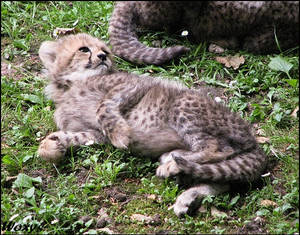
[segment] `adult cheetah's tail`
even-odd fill
[[[140,42],[139,42],[135,31],[133,19],[134,17],[134,9],[133,2],[118,2],[115,6],[110,22],[108,32],[109,30],[110,42],[112,48],[112,52],[116,55],[124,59],[135,63],[142,64],[152,64],[159,65],[164,63],[176,57],[189,51],[189,48],[182,46],[177,46],[165,48],[160,48],[148,47]]]
[[[181,157],[177,156],[173,156],[174,159],[180,170],[186,174],[198,179],[203,180],[216,181],[229,181],[250,182],[258,179],[265,169],[267,159],[263,152],[258,148],[250,152],[241,154],[229,160],[226,160],[211,164],[200,164],[190,161],[188,161]]]

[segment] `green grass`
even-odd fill
[[[16,230],[21,229],[18,233],[67,234],[71,232],[82,232],[96,233],[97,229],[95,225],[100,208],[107,208],[108,214],[114,221],[106,227],[117,233],[150,233],[166,231],[170,233],[235,233],[260,232],[254,228],[254,221],[257,216],[261,217],[263,222],[258,226],[264,233],[299,233],[299,176],[298,117],[290,116],[300,102],[298,96],[299,62],[298,49],[281,53],[280,58],[276,55],[259,56],[240,51],[246,62],[236,70],[226,67],[215,61],[215,55],[207,51],[205,44],[193,45],[186,40],[179,37],[170,37],[166,33],[145,31],[140,41],[151,46],[154,40],[160,40],[163,46],[182,44],[191,47],[191,52],[178,60],[163,66],[137,66],[116,57],[116,64],[119,69],[139,74],[148,74],[182,81],[189,87],[208,85],[224,89],[223,101],[234,111],[240,113],[243,118],[253,123],[262,136],[269,137],[269,142],[261,144],[273,165],[269,170],[270,175],[262,179],[263,183],[253,186],[248,190],[238,190],[215,197],[206,197],[202,204],[206,210],[192,217],[177,218],[169,208],[182,190],[174,181],[157,179],[154,172],[159,163],[133,156],[128,152],[122,151],[109,146],[84,146],[77,149],[71,149],[64,164],[56,168],[38,158],[36,153],[40,140],[46,135],[56,129],[53,119],[54,105],[44,97],[45,80],[39,73],[42,67],[37,55],[39,46],[43,41],[51,39],[55,27],[70,28],[75,27],[81,32],[87,32],[108,42],[107,27],[114,3],[108,2],[13,2],[1,2],[1,55],[2,61],[1,94],[1,229],[3,234],[16,234],[13,230],[5,227],[10,219],[14,223]],[[149,225],[131,220],[132,214],[141,214],[149,216],[160,215],[161,223]],[[126,195],[126,201],[118,201],[112,193],[113,189]],[[219,216],[212,216],[211,211],[212,206],[227,214]],[[262,200],[270,200],[276,203],[273,207],[260,205]],[[284,66],[279,68],[273,65],[274,60],[284,60]],[[92,220],[82,222],[82,216],[90,216]],[[236,53],[227,50],[222,56]],[[31,226],[36,229],[30,232],[30,228],[25,226]]]

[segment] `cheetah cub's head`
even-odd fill
[[[109,73],[112,69],[112,55],[110,49],[101,41],[87,34],[81,33],[74,35],[69,35],[61,38],[55,41],[47,41],[43,42],[39,50],[39,56],[43,63],[48,73],[53,76],[62,75],[71,75],[71,77],[81,79],[95,75],[101,75]]]

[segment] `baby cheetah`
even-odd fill
[[[56,108],[54,118],[59,130],[47,136],[41,143],[38,150],[39,156],[48,161],[58,163],[63,157],[68,147],[93,143],[110,143],[119,148],[128,148],[136,154],[160,159],[161,163],[156,172],[158,177],[169,177],[173,176],[189,178],[193,180],[188,189],[178,197],[173,207],[175,212],[179,216],[190,212],[195,202],[207,195],[215,195],[229,190],[228,184],[233,181],[252,181],[258,178],[264,169],[266,162],[266,158],[251,133],[249,125],[229,109],[209,98],[205,89],[196,90],[190,89],[179,83],[162,79],[135,75],[124,72],[118,72],[114,70],[110,49],[102,42],[95,38],[86,34],[78,34],[66,36],[56,41],[47,41],[42,44],[39,51],[39,55],[47,71],[49,83],[46,89],[47,96],[54,101]]]

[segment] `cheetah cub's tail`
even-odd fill
[[[183,46],[177,46],[165,48],[160,48],[148,47],[140,42],[139,42],[136,34],[133,20],[134,16],[134,8],[130,2],[120,2],[116,4],[111,18],[108,31],[110,38],[110,44],[112,47],[112,52],[116,55],[124,59],[135,63],[142,64],[152,64],[159,65],[164,63],[191,50]],[[123,6],[124,3],[127,6]]]
[[[237,156],[229,160],[224,160],[216,163],[200,164],[187,160],[182,157],[178,156],[173,156],[173,160],[174,159],[180,171],[195,178],[202,180],[207,180],[217,182],[223,181],[225,182],[232,181],[247,182],[251,182],[259,178],[265,169],[266,165],[266,158],[265,154],[261,150],[257,148],[250,152],[244,153]]]

